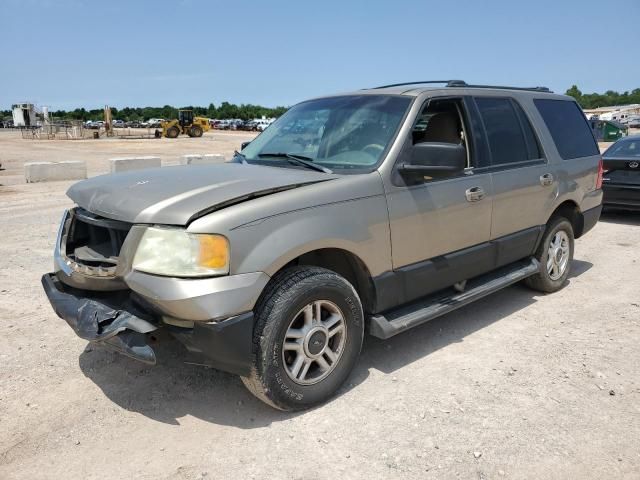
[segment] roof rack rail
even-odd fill
[[[531,87],[516,87],[506,86],[490,85],[468,84],[462,80],[430,80],[424,81],[406,82],[374,87],[374,89],[381,89],[401,86],[405,86],[425,84],[445,84],[446,87],[476,88],[499,89],[527,91],[535,91],[553,93],[548,87],[541,86]]]
[[[372,88],[375,89],[381,89],[402,86],[406,86],[424,84],[446,84],[446,86],[462,86],[467,84],[461,80],[428,80],[426,81],[421,81],[407,82],[385,85]]]
[[[516,87],[510,86],[488,85],[484,85],[466,84],[461,85],[446,85],[449,87],[454,87],[476,88],[499,89],[511,90],[526,91],[537,91],[541,92],[554,93],[547,87],[542,86],[530,87]]]

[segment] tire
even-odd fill
[[[189,129],[188,134],[190,137],[197,138],[202,137],[203,133],[203,128],[197,125],[192,125]]]
[[[173,127],[169,127],[166,132],[166,137],[169,138],[173,138],[171,139],[177,138],[180,132],[179,128],[175,126],[171,126]]]
[[[570,272],[574,253],[574,234],[572,224],[565,217],[555,217],[549,223],[546,229],[543,237],[534,256],[540,262],[540,272],[525,279],[525,283],[532,289],[547,293],[552,293],[561,289],[565,284]],[[562,245],[561,249],[563,253],[559,252],[557,247],[551,247],[552,242],[556,245]],[[551,254],[552,250],[556,252],[556,258],[554,259]]]
[[[286,411],[302,410],[321,403],[332,397],[348,377],[356,362],[361,350],[364,333],[364,317],[361,302],[353,286],[338,274],[324,268],[301,266],[288,269],[274,277],[255,308],[256,322],[254,329],[253,362],[250,375],[242,378],[243,384],[259,399],[275,408]],[[288,348],[284,348],[285,338]]]

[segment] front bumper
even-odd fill
[[[151,333],[161,328],[166,330],[192,353],[203,358],[201,362],[218,369],[240,375],[248,375],[251,363],[253,326],[253,313],[250,311],[219,322],[194,322],[192,328],[175,327],[163,324],[160,316],[142,308],[129,291],[109,292],[90,292],[73,288],[62,283],[55,274],[49,273],[43,276],[41,281],[45,292],[56,314],[67,322],[79,337],[94,343],[100,343],[129,357],[151,365],[156,364],[156,355],[149,343]]]
[[[149,317],[141,318],[145,315],[139,312],[131,305],[115,307],[114,303],[126,302],[122,294],[106,296],[98,295],[91,297],[84,295],[87,293],[66,287],[52,274],[44,274],[41,281],[45,292],[54,310],[58,316],[66,321],[79,337],[92,342],[101,342],[123,354],[149,364],[156,364],[156,358],[152,348],[146,344],[145,335],[157,329]]]

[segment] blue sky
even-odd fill
[[[640,42],[640,0],[594,1],[483,1],[479,0],[435,1],[302,1],[201,0],[143,1],[95,0],[0,0],[0,30],[3,39],[0,66],[0,109],[9,108],[11,103],[26,100],[56,108],[115,106],[207,105],[211,102],[257,103],[270,106],[292,104],[309,97],[394,82],[429,79],[458,78],[471,82],[527,86],[544,85],[562,93],[575,82],[585,92],[640,88],[640,63],[636,53]]]

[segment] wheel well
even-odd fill
[[[312,251],[304,254],[293,260],[283,267],[283,269],[294,265],[305,265],[321,267],[332,271],[344,277],[348,282],[352,284],[361,299],[363,310],[367,313],[371,312],[375,303],[375,291],[371,275],[368,269],[362,260],[351,252],[345,250],[334,248],[326,248]]]
[[[562,217],[566,218],[571,222],[574,232],[574,237],[578,238],[582,235],[584,227],[584,218],[577,204],[572,201],[565,201],[556,208],[552,214],[549,220],[558,217]]]

